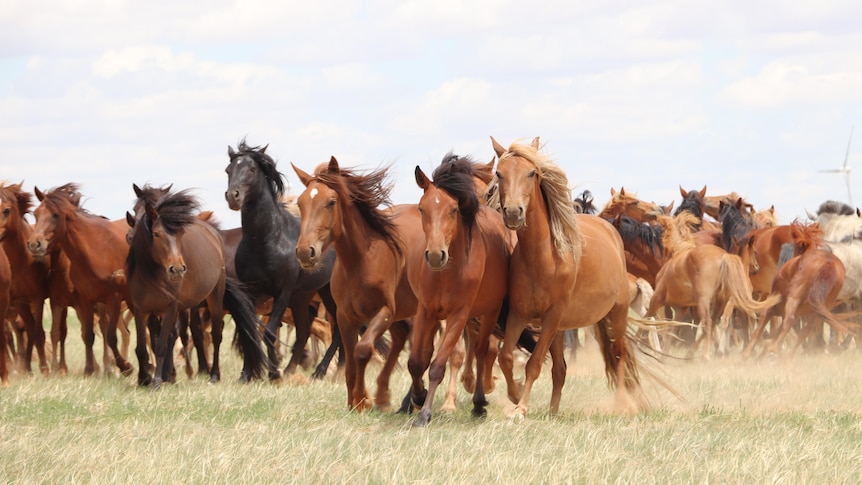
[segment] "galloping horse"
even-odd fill
[[[476,383],[473,395],[473,416],[486,415],[485,385],[486,357],[489,350],[489,340],[494,330],[508,287],[508,271],[511,243],[500,215],[487,205],[480,203],[476,194],[473,178],[476,165],[471,158],[449,153],[433,173],[433,181],[417,166],[415,170],[416,182],[424,190],[419,205],[425,241],[421,246],[410,246],[407,264],[409,281],[419,301],[413,328],[408,366],[413,381],[412,400],[423,405],[413,426],[424,426],[430,422],[436,389],[443,380],[446,364],[453,350],[463,335],[468,318],[480,317],[479,335],[474,341],[476,358]],[[434,336],[444,318],[446,323],[439,350],[434,355]],[[422,376],[429,369],[429,386],[426,394]]]
[[[95,369],[95,361],[93,353],[94,334],[94,311],[97,303],[105,303],[106,321],[103,326],[103,335],[107,347],[114,353],[114,363],[124,375],[130,375],[133,369],[117,347],[117,328],[122,303],[127,296],[125,262],[128,252],[125,230],[103,217],[94,215],[79,206],[81,197],[77,184],[71,183],[42,193],[37,187],[33,189],[41,204],[33,211],[37,222],[27,244],[28,248],[35,257],[44,257],[57,246],[68,256],[70,263],[70,279],[79,296],[79,314],[86,351],[85,375],[91,375]]]
[[[336,255],[334,250],[328,250],[313,271],[303,270],[296,258],[296,245],[300,230],[300,221],[286,210],[280,199],[284,190],[283,176],[277,169],[275,161],[265,152],[266,148],[248,146],[243,139],[235,150],[228,146],[229,164],[227,168],[228,186],[225,196],[230,208],[241,212],[242,238],[237,248],[235,258],[237,276],[259,304],[269,298],[273,298],[272,310],[267,324],[264,338],[269,357],[269,376],[272,381],[280,378],[279,357],[274,344],[285,310],[290,307],[296,327],[296,335],[291,358],[284,370],[290,376],[306,359],[306,346],[311,330],[311,317],[308,306],[316,292],[331,315],[337,315],[336,306],[330,291],[329,282]]]
[[[192,308],[196,311],[199,304],[205,300],[212,318],[213,361],[210,372],[210,383],[220,380],[219,351],[222,338],[224,308],[229,309],[238,327],[238,344],[244,359],[242,378],[258,378],[262,372],[264,357],[260,346],[255,309],[250,299],[239,288],[235,281],[227,279],[225,274],[223,241],[215,225],[196,216],[200,205],[187,191],[166,194],[153,204],[139,197],[144,206],[138,219],[127,213],[127,221],[132,228],[130,247],[127,260],[129,303],[135,316],[138,341],[136,351],[140,366],[138,383],[144,385],[150,381],[147,365],[148,356],[144,324],[149,316],[161,317],[160,324],[150,326],[156,360],[155,376],[151,379],[153,387],[158,388],[167,375],[166,358],[170,358],[176,337],[175,325],[179,312]]]
[[[506,380],[510,399],[517,404],[515,415],[525,416],[533,383],[539,376],[544,359],[550,350],[553,362],[552,377],[553,384],[550,412],[557,413],[566,373],[561,330],[597,325],[597,335],[605,362],[605,369],[610,385],[616,387],[616,406],[630,408],[629,395],[635,396],[638,405],[645,405],[640,388],[637,364],[627,334],[628,282],[621,238],[611,224],[597,216],[575,215],[565,172],[540,151],[538,137],[529,145],[514,143],[506,150],[492,137],[492,145],[498,157],[496,177],[492,183],[497,189],[491,206],[499,206],[506,226],[517,233],[518,239],[511,258],[509,280],[509,312],[504,341],[498,360]],[[513,378],[513,350],[519,334],[529,322],[539,323],[541,330],[535,350],[526,364],[524,389],[520,392]]]
[[[297,200],[302,216],[301,227],[296,244],[296,257],[305,271],[314,272],[327,263],[327,254],[337,253],[330,284],[337,307],[337,323],[341,333],[345,351],[345,375],[349,408],[363,410],[370,407],[365,381],[365,370],[374,350],[374,343],[388,328],[392,337],[392,345],[377,380],[377,390],[374,401],[376,407],[387,409],[391,406],[389,378],[409,334],[409,328],[405,321],[416,313],[417,301],[406,277],[405,266],[405,242],[421,233],[421,223],[416,206],[398,206],[388,209],[391,186],[387,181],[388,169],[383,169],[363,175],[340,167],[333,156],[328,164],[320,166],[312,176],[293,165],[294,170],[305,188]],[[367,323],[367,327],[358,343],[360,328]]]
[[[35,346],[38,354],[41,372],[46,376],[49,371],[45,351],[45,334],[42,324],[44,302],[48,295],[49,280],[51,273],[50,262],[43,259],[38,260],[27,250],[26,243],[32,231],[32,226],[23,218],[32,208],[32,195],[21,190],[22,184],[6,185],[0,183],[0,250],[5,252],[8,263],[14,276],[9,290],[10,302],[16,313],[22,318],[27,337],[26,350],[18,354],[24,369],[28,374],[31,370],[32,352]],[[58,331],[62,325],[58,320],[62,315],[56,314],[53,321]],[[0,316],[5,320],[5,313]]]
[[[768,319],[773,316],[783,316],[784,320],[777,335],[769,346],[764,349],[764,354],[777,351],[783,339],[799,318],[813,317],[826,322],[837,332],[848,332],[848,324],[831,312],[838,302],[838,296],[844,283],[846,269],[837,256],[831,252],[821,238],[822,232],[817,223],[805,225],[795,220],[790,226],[794,241],[794,256],[780,267],[774,279],[773,292],[782,296],[783,303],[772,307],[762,315],[760,322],[743,354],[743,358],[748,358],[754,347],[759,341]],[[808,321],[799,333],[798,339],[791,351],[791,355],[808,334],[815,328],[820,328],[819,322]]]

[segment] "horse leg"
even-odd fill
[[[567,365],[564,353],[565,343],[565,336],[566,332],[557,332],[555,337],[552,342],[549,350],[552,358],[552,393],[550,402],[549,413],[555,416],[558,412],[562,394],[562,389],[564,385],[567,372]]]
[[[768,347],[763,353],[778,353],[778,350],[783,340],[787,334],[797,323],[796,313],[801,302],[800,299],[794,296],[788,296],[785,306],[785,317],[780,327],[780,331],[773,342]]]
[[[131,375],[133,368],[130,363],[126,360],[120,352],[118,347],[117,332],[117,327],[120,316],[120,300],[113,299],[106,304],[107,318],[107,333],[103,335],[107,345],[113,353],[115,362],[121,373],[125,376]]]
[[[770,308],[762,314],[753,334],[751,336],[742,354],[743,360],[747,360],[750,356],[753,349],[760,341],[764,330],[772,315],[772,309]]]
[[[265,326],[264,337],[264,342],[267,350],[268,360],[268,373],[271,381],[276,381],[281,378],[280,365],[280,358],[275,345],[277,338],[277,334],[282,322],[283,315],[287,308],[287,299],[291,296],[284,291],[278,297],[273,299],[272,310]],[[294,314],[294,320],[296,320],[296,314]]]
[[[190,308],[181,312],[178,317],[177,327],[177,331],[181,345],[180,352],[185,362],[184,366],[186,375],[190,380],[193,376],[193,372],[191,366],[189,342],[190,312]]]
[[[425,401],[413,425],[419,427],[425,426],[430,422],[432,417],[434,396],[445,375],[446,366],[456,347],[463,338],[464,328],[467,322],[470,308],[466,307],[454,314],[450,314],[442,336],[440,347],[429,366],[429,385]]]
[[[153,389],[159,389],[165,377],[166,353],[171,352],[168,347],[170,342],[174,342],[175,337],[172,332],[178,312],[176,303],[171,303],[166,310],[157,329],[155,325],[150,326],[152,346],[155,354],[156,364],[155,375],[152,384]]]
[[[353,392],[354,408],[359,411],[370,409],[373,403],[369,402],[365,379],[366,369],[374,353],[374,343],[390,326],[392,315],[391,309],[383,306],[369,322],[359,341],[355,344],[354,351],[355,378]],[[386,409],[390,406],[390,394],[388,386],[388,380],[384,380],[385,388],[380,387],[378,382],[377,394],[379,401],[373,404]]]
[[[84,375],[89,376],[98,371],[98,366],[95,361],[93,347],[95,339],[94,322],[94,315],[95,311],[93,303],[88,301],[81,301],[76,308],[76,312],[81,323],[81,332],[82,338],[85,348],[85,362]]]
[[[473,394],[473,405],[472,416],[477,417],[483,417],[487,415],[486,407],[488,403],[486,397],[486,392],[493,388],[489,383],[493,384],[492,370],[493,359],[489,361],[488,356],[497,356],[490,351],[493,330],[496,326],[500,311],[498,310],[485,315],[479,322],[478,332],[474,336],[471,348],[475,355],[476,369],[476,382]],[[470,334],[474,332],[467,330]]]
[[[456,348],[456,353],[452,358],[457,358],[457,352],[463,353],[463,360],[460,367],[462,369],[460,380],[465,390],[471,394],[475,392],[476,378],[474,371],[475,349],[476,340],[479,329],[478,326],[482,324],[475,319],[471,319],[466,326],[464,333],[463,343]],[[455,389],[451,386],[447,391],[447,400],[450,393],[453,393],[453,400],[455,395]],[[453,374],[452,378],[454,378],[455,372],[452,361],[450,361],[450,369]]]
[[[39,360],[40,371],[44,376],[48,376],[50,372],[45,351],[45,346],[46,336],[42,325],[43,305],[43,301],[38,302],[22,303],[19,308],[21,317],[24,319],[28,340],[25,353],[25,369],[27,373],[31,372],[31,362],[33,349],[36,349]]]
[[[408,322],[403,320],[393,323],[389,328],[391,339],[390,351],[387,354],[377,379],[377,392],[375,396],[375,407],[379,409],[388,411],[391,407],[390,378],[393,371],[398,362],[398,359],[409,337],[410,329]]]
[[[529,358],[525,367],[525,380],[523,390],[514,412],[514,416],[522,418],[526,416],[529,404],[529,400],[533,383],[539,377],[545,356],[547,355],[552,344],[557,335],[557,328],[561,319],[561,313],[563,305],[559,305],[555,308],[546,314],[542,324],[542,328],[534,351]],[[509,327],[507,323],[507,341]]]
[[[338,361],[338,367],[342,367],[345,364],[344,359],[344,347],[342,341],[341,334],[337,322],[337,307],[331,293],[330,286],[327,284],[317,292],[320,297],[327,314],[332,317],[326,319],[330,321],[332,336],[331,341],[321,361],[317,366],[312,375],[312,379],[322,379],[326,374],[336,351],[341,355]]]
[[[52,370],[55,374],[63,376],[67,375],[68,371],[65,352],[65,342],[68,330],[67,323],[68,307],[56,301],[56,299],[50,299],[52,322],[51,330],[52,350]]]
[[[706,360],[712,360],[713,344],[713,330],[712,312],[710,307],[712,295],[700,296],[697,306],[697,312],[703,328],[704,343],[705,347],[704,352],[704,356]]]
[[[137,357],[139,366],[138,373],[138,386],[149,386],[152,382],[152,377],[149,371],[150,366],[149,357],[149,351],[147,345],[147,335],[148,315],[143,314],[133,309],[132,311],[135,320],[136,342],[135,353]]]
[[[191,332],[193,345],[194,346],[197,359],[198,369],[197,371],[198,375],[205,375],[209,374],[210,368],[207,355],[207,347],[204,342],[203,320],[201,316],[201,310],[199,305],[189,309],[189,327]]]
[[[356,381],[356,373],[355,350],[358,338],[359,323],[351,322],[346,315],[341,314],[338,319],[340,331],[345,350],[345,379],[347,390],[347,401],[348,409],[354,409],[354,394],[353,392]]]
[[[454,412],[457,408],[457,386],[458,376],[464,366],[465,360],[465,353],[467,352],[464,340],[464,334],[455,343],[448,362],[450,373],[443,406],[441,407],[441,411]],[[471,359],[474,352],[470,348]],[[469,367],[471,374],[473,369]],[[473,380],[475,387],[475,377]]]
[[[518,340],[521,334],[526,327],[526,322],[516,316],[514,312],[510,310],[507,320],[503,343],[498,355],[498,362],[502,373],[506,381],[508,397],[512,403],[516,404],[520,401],[521,395],[521,391],[519,386],[515,381],[513,376],[514,362],[513,353]]]
[[[411,339],[411,350],[408,360],[408,370],[411,376],[412,385],[411,390],[411,404],[416,408],[424,408],[428,400],[428,392],[425,388],[424,381],[424,373],[429,366],[434,350],[434,335],[440,327],[439,322],[428,315],[426,310],[420,306],[414,318],[414,326]],[[430,418],[430,414],[417,423],[413,425],[421,425],[423,421],[427,422]]]

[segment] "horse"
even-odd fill
[[[773,293],[781,295],[783,304],[775,305],[762,315],[761,319],[749,343],[743,353],[743,358],[749,358],[755,345],[759,342],[768,319],[773,316],[783,317],[783,322],[771,345],[765,347],[762,355],[771,352],[776,352],[783,339],[799,318],[808,320],[799,333],[797,341],[791,350],[791,356],[798,346],[813,329],[820,328],[819,321],[825,321],[837,332],[848,332],[850,324],[837,317],[831,310],[838,304],[838,296],[844,283],[845,275],[844,265],[836,255],[831,252],[821,238],[822,231],[817,223],[806,225],[796,220],[790,224],[794,242],[794,256],[780,267],[774,279]],[[820,320],[816,323],[809,319],[813,317]]]
[[[117,345],[117,329],[122,303],[127,297],[125,262],[128,251],[125,230],[103,217],[92,214],[80,206],[81,194],[77,184],[71,183],[44,192],[35,187],[34,192],[40,204],[34,211],[36,222],[34,229],[27,242],[28,249],[36,258],[45,257],[56,245],[68,256],[70,263],[70,279],[79,296],[79,318],[82,324],[82,334],[86,349],[85,375],[91,375],[95,369],[95,361],[92,348],[95,336],[94,329],[94,314],[97,303],[104,303],[106,319],[100,320],[106,345],[114,354],[114,363],[123,375],[130,375],[133,371],[132,366],[121,353]]]
[[[10,302],[9,296],[12,278],[11,267],[8,259],[4,251],[0,250],[0,387],[8,387],[10,383],[8,375],[7,355],[8,341],[7,343],[6,321],[5,321]]]
[[[210,383],[217,383],[220,379],[219,351],[222,338],[224,308],[229,309],[238,328],[238,346],[243,357],[242,379],[255,379],[262,373],[264,357],[260,344],[255,309],[250,299],[239,287],[236,281],[226,277],[224,262],[224,248],[221,236],[214,224],[197,216],[199,202],[186,191],[165,194],[153,204],[142,198],[137,199],[145,205],[138,219],[127,212],[127,221],[131,229],[129,252],[126,262],[128,285],[128,301],[135,316],[138,342],[136,350],[140,366],[138,382],[143,385],[151,383],[155,389],[168,378],[166,361],[172,354],[173,343],[176,338],[175,325],[179,312],[197,308],[205,300],[212,319],[213,362],[210,371]],[[149,316],[159,317],[162,321],[150,327],[156,361],[155,375],[151,378],[147,370],[146,336],[143,324]]]
[[[229,163],[227,167],[228,187],[225,195],[229,208],[241,212],[242,237],[236,251],[235,260],[237,276],[258,303],[273,297],[272,309],[265,331],[264,338],[269,358],[268,373],[271,380],[280,380],[279,357],[275,347],[276,336],[286,309],[290,307],[296,327],[296,334],[291,357],[284,370],[285,374],[292,375],[306,359],[306,345],[310,335],[311,317],[308,308],[314,294],[318,294],[330,315],[337,315],[336,306],[330,291],[330,279],[336,256],[335,251],[330,249],[321,255],[321,262],[311,271],[302,268],[296,257],[296,245],[300,230],[300,220],[288,212],[280,200],[284,190],[283,175],[277,169],[276,163],[266,152],[266,147],[252,147],[242,140],[235,150],[228,145]],[[315,373],[315,377],[323,377]]]
[[[398,206],[387,208],[392,185],[388,181],[388,168],[383,168],[364,175],[340,166],[334,156],[327,162],[310,175],[292,164],[293,169],[306,189],[296,198],[302,217],[296,244],[296,258],[304,271],[315,272],[328,263],[327,255],[334,251],[337,255],[332,270],[330,285],[337,310],[337,324],[341,334],[345,353],[345,376],[348,408],[362,411],[372,407],[366,388],[365,379],[366,367],[372,356],[375,341],[388,329],[392,337],[392,344],[377,380],[377,389],[373,405],[386,410],[392,406],[388,380],[410,332],[406,321],[416,313],[417,301],[405,274],[405,242],[421,231],[421,223],[416,206]],[[367,327],[359,339],[361,327],[367,323]]]
[[[618,191],[611,187],[611,199],[607,202],[597,216],[609,220],[624,215],[640,222],[645,222],[654,221],[658,215],[662,215],[663,211],[657,204],[639,199],[632,192],[626,192],[625,187],[620,187],[622,188]]]
[[[550,352],[553,364],[550,413],[558,412],[566,372],[561,330],[596,325],[597,337],[604,357],[606,374],[610,386],[616,388],[616,404],[622,411],[646,405],[639,382],[639,366],[630,348],[631,342],[626,330],[629,301],[628,284],[622,239],[611,224],[600,217],[575,214],[565,172],[547,156],[540,153],[538,136],[529,144],[512,143],[507,150],[491,136],[492,145],[498,157],[496,175],[491,185],[497,187],[491,206],[499,208],[506,227],[517,233],[518,239],[511,256],[509,278],[509,310],[504,341],[497,360],[506,379],[509,398],[516,404],[514,416],[526,416],[532,386],[540,373],[544,358]],[[537,323],[541,328],[537,344],[526,365],[524,387],[521,391],[513,379],[513,349],[519,334],[529,322]]]
[[[32,208],[32,195],[22,190],[23,183],[9,185],[0,184],[0,241],[8,263],[14,276],[9,289],[10,304],[23,321],[26,334],[26,346],[19,350],[18,356],[24,371],[30,374],[32,354],[35,347],[38,354],[40,370],[44,376],[50,374],[45,351],[45,334],[42,324],[44,302],[48,295],[49,280],[51,276],[50,262],[43,259],[37,259],[27,250],[26,243],[32,231],[32,226],[23,218]],[[58,312],[52,321],[58,332],[62,325],[58,320],[61,316]],[[55,362],[54,371],[59,370]],[[0,317],[6,318],[5,311]]]
[[[720,328],[725,334],[733,310],[737,308],[748,314],[762,313],[779,300],[778,296],[771,296],[760,302],[754,300],[747,269],[739,256],[729,253],[719,246],[708,244],[697,245],[691,235],[691,226],[686,227],[679,223],[689,219],[697,220],[693,214],[682,212],[675,217],[662,216],[657,220],[663,227],[664,246],[672,254],[657,275],[655,290],[646,317],[655,317],[659,309],[667,305],[679,308],[696,308],[697,316],[703,328],[702,338],[705,342],[705,357],[710,360],[713,349],[713,324],[716,317],[720,317]],[[719,352],[725,355],[728,334],[719,340]]]
[[[862,296],[862,220],[849,205],[833,201],[826,201],[819,207],[816,220],[822,231],[822,238],[830,250],[841,260],[845,268],[845,279],[838,297],[838,301],[856,303]]]
[[[420,246],[408,246],[407,277],[418,299],[418,308],[414,320],[408,369],[412,377],[412,399],[422,405],[413,426],[425,426],[431,421],[435,393],[444,376],[446,364],[454,348],[462,337],[468,320],[472,318],[480,318],[479,332],[474,344],[477,371],[472,414],[477,417],[486,416],[485,375],[490,372],[485,359],[489,350],[489,342],[508,291],[508,275],[511,241],[499,213],[478,200],[473,180],[474,163],[471,158],[448,153],[434,171],[430,180],[418,165],[414,171],[417,185],[424,191],[418,205],[425,242]],[[445,319],[446,323],[439,349],[434,353],[434,337],[440,321]],[[430,378],[427,392],[424,387],[423,376],[427,369]]]

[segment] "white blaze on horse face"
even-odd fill
[[[435,195],[435,203],[438,204],[440,203],[439,195]]]
[[[313,199],[318,195],[318,189],[314,188],[313,187],[309,193],[310,198]]]

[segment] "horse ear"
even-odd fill
[[[260,153],[265,153],[266,149],[268,148],[268,144],[265,145],[265,146],[261,148]]]
[[[675,200],[672,200],[669,205],[664,208],[664,210],[665,214],[670,215],[673,209],[675,204]]]
[[[531,143],[531,147],[537,150],[539,150],[539,138],[538,136],[534,138]]]
[[[291,165],[299,178],[302,184],[307,187],[310,183],[312,181],[313,177],[293,164],[292,162]]]
[[[228,146],[228,154],[230,158],[233,158],[236,154],[235,150],[229,145]]]
[[[625,196],[625,192],[624,187],[621,186],[620,192],[620,196]]]
[[[615,189],[612,186],[610,189],[611,196],[614,197],[615,197],[617,193]]]
[[[679,188],[681,196],[684,198],[687,196],[687,193],[680,184]]]
[[[126,212],[126,220],[128,225],[132,228],[134,228],[136,222],[132,214],[127,211]]]
[[[699,196],[700,198],[704,198],[706,195],[707,186],[705,185],[701,191],[699,192]]]
[[[34,193],[39,201],[42,201],[44,198],[45,194],[39,190],[37,186],[34,186]]]
[[[149,204],[145,204],[145,209],[146,213],[150,218],[150,222],[153,223],[157,220],[158,216],[158,213],[154,207]]]
[[[335,157],[331,156],[327,169],[330,173],[336,174],[340,172],[340,169],[337,161]]]
[[[418,186],[424,190],[426,190],[431,184],[431,182],[425,174],[417,164],[414,172],[416,180]]]
[[[136,197],[141,198],[142,194],[142,190],[141,189],[137,184],[133,183],[133,190],[136,196]]]
[[[492,145],[497,157],[501,157],[506,151],[494,138],[495,137],[491,136]]]

